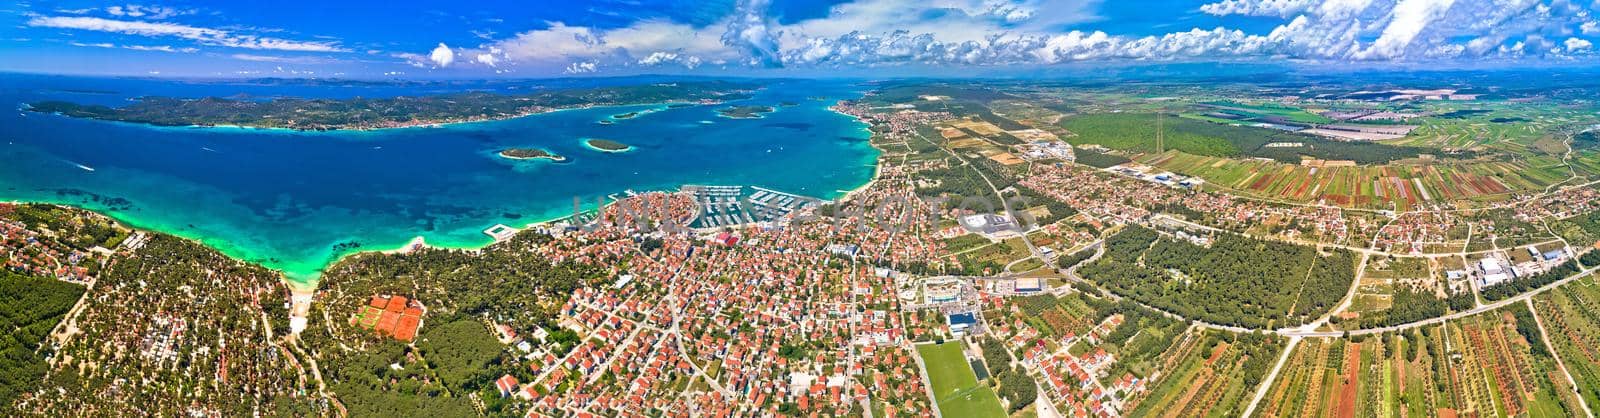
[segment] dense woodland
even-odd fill
[[[120,226],[108,218],[81,211],[52,205],[38,204],[26,204],[22,205],[0,205],[0,216],[20,222],[32,230],[41,231],[48,230],[56,233],[45,237],[59,242],[67,247],[79,250],[88,250],[95,247],[114,248],[131,233],[128,229]]]
[[[1038,398],[1037,387],[1034,380],[1021,366],[1013,364],[1011,355],[1007,353],[1007,349],[999,340],[992,338],[984,338],[978,341],[990,373],[989,381],[998,386],[996,392],[998,396],[1009,402],[1008,412],[1014,413],[1026,407],[1032,406],[1033,402]]]
[[[1348,251],[1334,250],[1328,255],[1320,255],[1314,248],[1221,234],[1209,248],[1164,238],[1154,231],[1134,225],[1107,239],[1107,250],[1100,259],[1079,268],[1080,274],[1118,293],[1183,316],[1221,324],[1254,327],[1272,327],[1301,324],[1328,311],[1342,298],[1354,277],[1355,256]]]
[[[1117,155],[1092,151],[1081,149],[1075,150],[1076,162],[1082,164],[1097,168],[1107,168],[1131,162],[1131,160],[1125,157]]]
[[[1008,191],[1007,198],[1017,212],[1041,206],[1049,212],[1047,216],[1030,219],[1026,215],[1019,213],[1022,223],[1040,226],[1046,226],[1075,215],[1079,212],[1065,203],[1025,187],[1015,187]]]
[[[325,356],[324,373],[337,397],[354,413],[365,416],[460,416],[474,413],[466,397],[476,392],[492,414],[507,406],[495,391],[492,380],[508,373],[525,382],[534,380],[530,369],[491,334],[489,322],[510,325],[519,335],[529,335],[539,328],[559,329],[550,322],[573,289],[612,279],[610,273],[597,267],[572,263],[555,264],[527,254],[527,249],[549,242],[548,235],[519,234],[510,240],[480,251],[425,249],[409,254],[363,254],[339,264],[321,281],[328,291],[314,310],[326,309],[335,320],[347,319],[374,294],[405,295],[425,304],[427,311],[414,348],[359,328],[344,326],[335,329],[314,324],[301,336],[309,347]],[[552,332],[553,352],[563,354],[578,342],[570,331]],[[343,346],[357,347],[356,351],[344,351]]]
[[[115,260],[91,289],[84,310],[74,317],[79,333],[57,351],[58,368],[52,369],[36,391],[21,398],[17,408],[48,416],[77,415],[100,416],[171,416],[193,413],[222,416],[277,415],[317,415],[327,411],[307,394],[293,365],[275,337],[288,331],[288,319],[282,310],[289,296],[280,274],[227,257],[199,243],[163,234],[153,234],[138,252]]]
[[[7,331],[0,334],[0,411],[7,410],[6,406],[12,404],[20,394],[31,391],[46,373],[46,357],[53,353],[53,349],[45,344],[45,338],[77,301],[84,291],[83,286],[51,279],[20,275],[0,268],[0,330]]]

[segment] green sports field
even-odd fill
[[[1005,417],[1004,410],[996,394],[989,387],[980,385],[971,367],[963,356],[960,343],[956,342],[934,345],[919,345],[917,349],[928,370],[928,375],[936,398],[935,401],[942,415],[948,417]]]

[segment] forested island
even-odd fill
[[[585,139],[585,145],[594,149],[605,152],[624,152],[632,149],[632,147],[626,144],[611,140],[595,138]]]
[[[671,102],[689,102],[711,104],[747,98],[756,86],[730,82],[707,81],[679,83],[553,90],[517,95],[477,92],[382,98],[319,99],[283,98],[262,101],[210,97],[194,99],[166,97],[144,97],[127,106],[113,107],[58,101],[45,101],[28,104],[28,109],[35,112],[60,114],[73,117],[148,124],[159,126],[231,126],[304,130],[371,130],[505,119],[562,109]]]
[[[557,162],[565,161],[566,157],[549,152],[549,151],[537,148],[509,148],[499,152],[498,155],[504,158],[518,160],[541,159],[546,159]]]
[[[770,113],[776,110],[770,106],[730,106],[732,107],[721,108],[717,110],[719,115],[725,117],[739,119],[746,119],[761,118],[763,114]]]

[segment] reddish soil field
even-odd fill
[[[1345,379],[1342,383],[1339,402],[1335,417],[1342,418],[1351,418],[1355,416],[1355,412],[1357,397],[1357,387],[1360,365],[1360,343],[1351,343],[1346,349]]]
[[[1274,176],[1270,174],[1259,176],[1250,186],[1250,189],[1260,191],[1265,189],[1271,182]]]
[[[1307,176],[1301,183],[1291,196],[1294,198],[1301,198],[1305,192],[1311,184],[1312,177]]]
[[[1206,361],[1206,365],[1210,366],[1220,358],[1220,357],[1230,346],[1226,343],[1219,343],[1214,349],[1210,356]]]

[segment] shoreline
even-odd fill
[[[567,157],[549,152],[548,150],[538,149],[545,153],[545,155],[523,157],[510,155],[506,154],[513,149],[506,149],[496,153],[497,156],[501,158],[517,161],[544,160],[558,163],[568,161]]]
[[[487,242],[456,246],[431,244],[421,235],[417,235],[407,242],[396,246],[370,245],[344,252],[331,252],[329,258],[314,272],[291,272],[227,253],[224,249],[233,247],[208,243],[206,237],[181,235],[152,227],[140,226],[138,220],[125,216],[121,216],[110,210],[89,208],[76,203],[10,199],[9,203],[22,204],[46,204],[83,210],[108,217],[132,229],[172,236],[191,241],[212,249],[238,262],[255,264],[280,274],[283,281],[293,291],[314,294],[327,270],[343,262],[348,258],[368,253],[389,254],[408,254],[419,248],[470,251],[483,249],[500,242],[484,236]],[[833,190],[834,194],[844,192],[834,200],[848,199],[876,183],[881,176],[881,150],[871,143],[871,135],[866,126],[861,126],[860,131],[867,134],[863,140],[869,148],[879,153],[870,164],[873,174],[866,182],[850,190]],[[518,229],[525,230],[540,226],[544,226],[570,218],[571,213],[558,216],[530,221]],[[189,129],[182,127],[159,126],[140,123],[65,116],[72,119],[87,119],[101,122],[124,123],[159,129]],[[331,133],[340,131],[300,131],[291,129],[239,127],[221,129],[252,130],[275,130],[293,133]],[[828,112],[847,117],[859,124],[866,125],[861,119],[838,111],[828,107]],[[639,106],[634,105],[615,105],[566,108],[553,111],[554,112],[602,107]],[[612,153],[630,152],[638,148],[631,145],[628,150],[610,151],[594,148],[598,151]],[[603,210],[616,202],[611,201],[594,210]],[[475,121],[466,123],[483,123],[492,121]],[[407,129],[403,128],[383,128],[388,129]]]
[[[882,160],[884,150],[872,143],[872,139],[873,135],[870,128],[871,124],[858,117],[835,110],[833,106],[826,108],[833,113],[846,116],[858,123],[865,125],[860,129],[866,136],[866,145],[877,153],[870,165],[873,171],[872,176],[863,184],[853,189],[847,191],[843,190],[845,193],[835,200],[841,202],[848,201],[878,182],[883,174],[882,168],[883,164]]]
[[[631,152],[637,149],[635,146],[624,144],[626,147],[622,149],[618,149],[614,150],[602,148],[595,146],[590,143],[591,140],[600,139],[598,138],[583,138],[581,142],[583,147],[594,151],[617,154]]]

